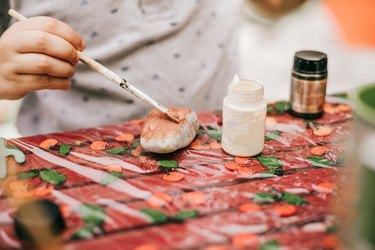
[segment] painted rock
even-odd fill
[[[154,110],[149,113],[145,120],[141,135],[140,141],[143,148],[147,151],[158,153],[171,153],[190,144],[195,137],[198,129],[198,121],[196,113],[190,109],[184,108],[169,108],[179,116],[181,121],[178,124],[172,121],[164,114],[157,110]]]

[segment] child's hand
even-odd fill
[[[71,28],[66,24],[53,18],[45,17],[34,17],[16,23],[6,30],[0,39],[0,99],[18,99],[23,97],[29,92],[44,89],[69,89],[71,84],[69,79],[73,76],[75,69],[75,65],[78,63],[79,57],[77,50],[83,51],[85,44],[83,39]]]

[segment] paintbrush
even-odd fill
[[[160,111],[168,116],[173,122],[178,123],[180,122],[180,117],[172,111],[157,102],[149,96],[144,93],[129,83],[129,82],[122,78],[112,71],[98,62],[91,58],[78,51],[80,61],[86,64],[92,69],[97,72],[101,74],[119,86],[146,103]],[[19,21],[28,19],[13,9],[8,10],[8,14],[14,18]]]

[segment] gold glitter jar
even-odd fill
[[[323,114],[323,109],[325,98],[327,79],[327,55],[324,53],[316,51],[304,50],[306,51],[299,51],[295,53],[292,74],[290,100],[290,113],[295,116],[301,117],[307,119],[315,119],[321,117]]]

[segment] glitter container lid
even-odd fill
[[[303,51],[299,51],[295,53],[294,60],[293,70],[297,72],[308,74],[322,74],[327,73],[327,60],[328,62],[327,56],[325,53],[317,51],[305,50]]]

